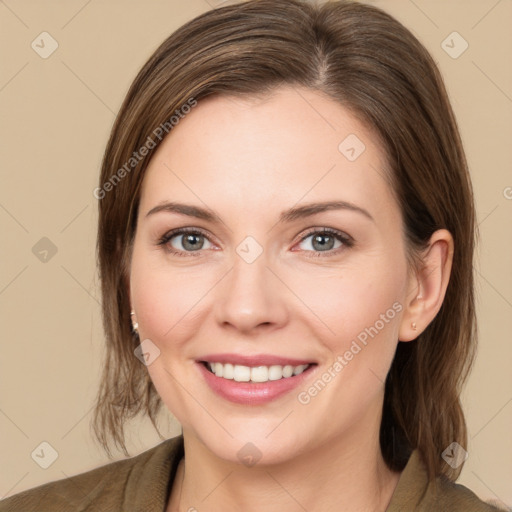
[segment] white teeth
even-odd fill
[[[261,367],[255,367],[251,368],[251,381],[256,382],[264,382],[268,381],[268,377],[269,373],[268,367],[264,366],[259,366]]]
[[[294,370],[293,366],[289,365],[285,365],[287,366],[284,366],[282,372],[282,376],[285,378],[291,377],[293,374],[293,370]]]
[[[235,365],[234,368],[234,380],[238,382],[249,382],[251,378],[251,370],[248,366]],[[218,362],[216,365],[217,366]]]
[[[214,366],[214,372],[215,374],[220,376],[221,378],[223,375],[223,365],[220,363],[215,363]]]
[[[222,374],[217,376],[221,376],[226,379],[232,380],[234,377],[234,366],[231,364],[226,364],[222,365],[222,363],[218,363],[223,367]],[[217,372],[214,373],[217,375]]]
[[[301,365],[294,368],[293,373],[295,375],[297,375],[303,372],[309,365],[307,364],[305,365]]]
[[[224,364],[217,362],[208,362],[207,365],[216,376],[231,380],[238,382],[253,382],[260,383],[288,378],[302,373],[311,365],[307,364],[297,366],[287,365],[283,366],[279,365],[251,367],[240,365],[235,365],[228,363]]]
[[[278,365],[274,365],[269,367],[269,380],[273,381],[276,380],[280,380],[283,376],[283,367]]]

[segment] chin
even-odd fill
[[[277,426],[282,419],[276,422],[271,422],[273,427],[269,428],[269,422],[263,422],[249,418],[245,421],[239,421],[225,424],[229,434],[223,430],[207,428],[191,429],[195,437],[212,453],[220,459],[250,467],[254,465],[263,466],[274,465],[287,462],[306,450],[314,435],[303,430],[299,432]],[[289,423],[288,427],[294,425]]]

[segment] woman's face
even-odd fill
[[[311,90],[284,87],[264,100],[217,97],[201,101],[170,133],[151,160],[143,183],[130,274],[131,301],[147,355],[148,371],[161,398],[187,431],[218,457],[234,461],[262,458],[260,463],[278,463],[326,444],[347,443],[354,448],[378,433],[385,380],[400,336],[406,302],[414,292],[408,278],[400,209],[384,176],[385,157],[374,136],[339,104]],[[338,202],[337,208],[305,208],[313,203],[323,205]],[[214,364],[215,374],[205,367],[205,360]],[[191,232],[169,235],[172,230],[186,229]],[[184,205],[180,214],[169,203]],[[193,213],[207,210],[213,218]]]

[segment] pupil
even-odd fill
[[[200,244],[196,241],[195,243],[194,240],[198,238],[198,235],[190,234],[185,237],[184,242],[183,244],[186,249],[188,244],[190,244],[189,249],[197,249]]]
[[[315,242],[319,242],[320,244],[320,249],[323,250],[327,250],[332,248],[333,237],[329,235],[316,235],[314,239],[313,246]],[[325,243],[325,239],[329,239],[330,243],[326,242]],[[320,240],[324,240],[324,241],[320,241]]]

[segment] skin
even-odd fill
[[[378,441],[385,381],[398,341],[413,341],[434,318],[442,304],[451,268],[454,241],[446,229],[435,232],[423,256],[424,268],[416,274],[407,266],[400,209],[385,178],[385,156],[376,136],[339,104],[316,91],[283,86],[265,99],[214,97],[202,101],[170,133],[151,160],[143,184],[130,272],[130,294],[141,341],[149,338],[161,353],[147,368],[160,397],[183,427],[187,463],[181,462],[167,510],[249,511],[385,511],[401,474],[390,471],[384,463]],[[244,354],[272,354],[316,361],[318,365],[303,386],[265,405],[244,405],[228,402],[211,391],[196,368],[196,359],[209,353],[234,352]],[[297,394],[307,389],[347,351],[358,334],[376,323],[397,302],[401,308],[307,405],[298,401]],[[369,212],[373,220],[354,210],[333,210],[279,224],[280,211],[310,202],[346,200]],[[221,217],[219,224],[166,211],[147,216],[151,209],[166,201],[177,201],[208,208]],[[195,240],[202,250],[193,252],[182,235],[175,236],[166,247],[200,256],[174,256],[157,241],[172,229],[184,227],[201,228],[208,237]],[[319,232],[328,227],[349,235],[354,241],[352,248],[338,241],[323,251],[312,236],[300,241],[313,227]],[[349,134],[356,134],[366,148],[355,161],[349,161],[337,148]],[[247,236],[252,236],[262,248],[262,254],[249,265],[235,250]],[[249,441],[261,451],[261,459],[253,467],[243,465],[236,454]]]

